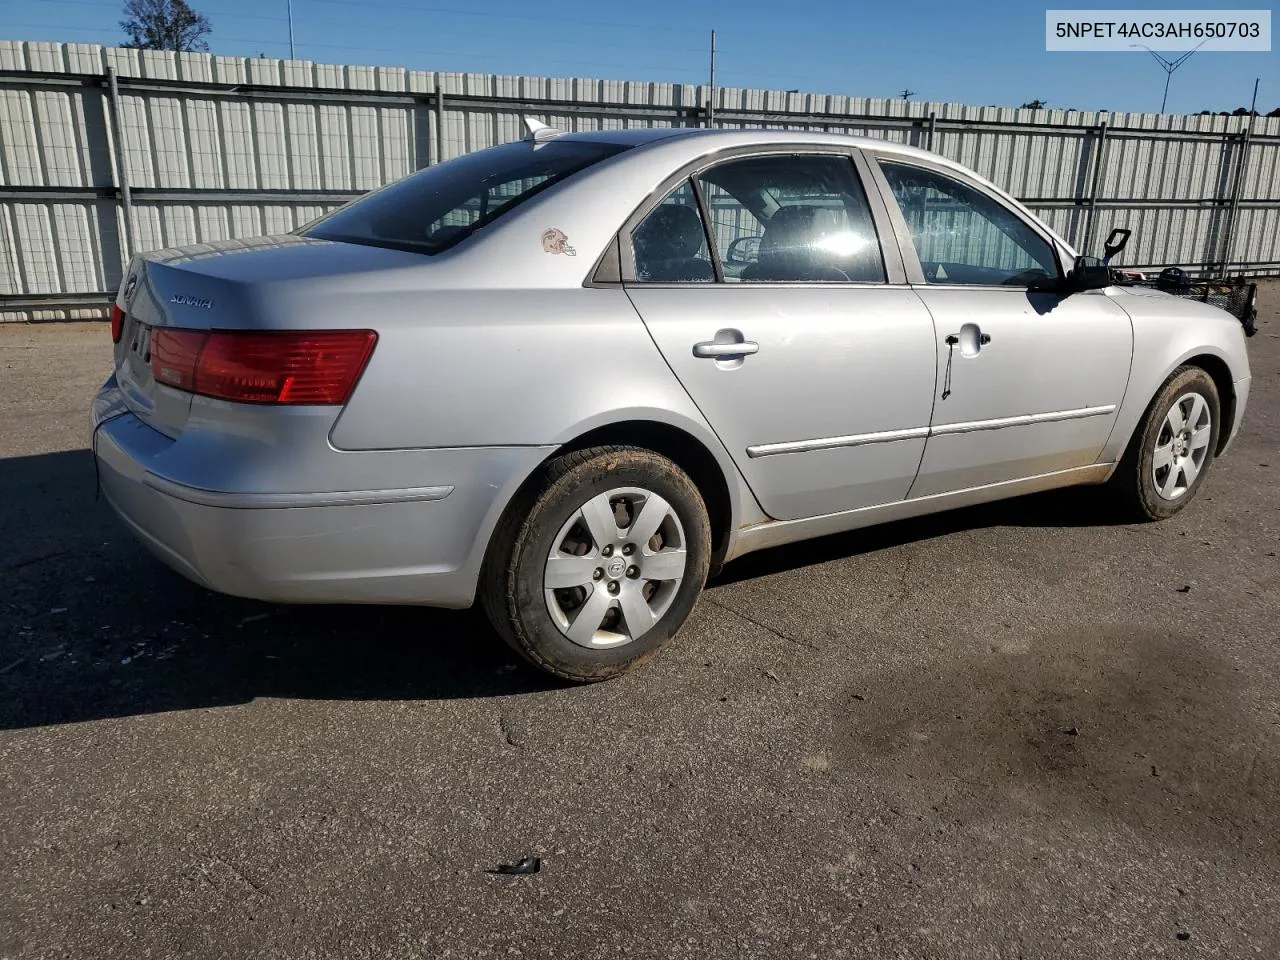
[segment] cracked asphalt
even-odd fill
[[[95,497],[85,408],[110,364],[105,325],[0,326],[0,767],[0,957],[657,957],[1119,958],[1280,956],[1280,284],[1264,288],[1260,334],[1250,342],[1256,384],[1243,433],[1189,510],[1162,525],[1117,525],[1091,490],[1049,494],[777,549],[728,566],[669,652],[636,676],[586,688],[557,687],[515,662],[477,614],[382,608],[285,608],[220,597],[188,584],[149,558]],[[489,872],[531,854],[542,858],[538,874],[512,877]]]

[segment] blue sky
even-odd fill
[[[967,7],[942,0],[865,4],[819,0],[708,2],[658,0],[619,5],[581,0],[539,5],[512,0],[471,4],[464,0],[292,0],[297,56],[318,61],[393,65],[421,69],[696,82],[707,80],[709,31],[717,29],[721,84],[867,96],[894,96],[906,86],[917,99],[1014,106],[1037,97],[1062,108],[1156,111],[1160,104],[1165,74],[1145,53],[1049,53],[1044,50],[1044,6],[1001,0]],[[1257,104],[1262,113],[1280,105],[1280,51],[1264,53],[1197,53],[1173,76],[1167,112],[1231,109],[1249,103],[1255,77],[1263,78]],[[0,39],[119,43],[120,2],[112,0],[9,0],[0,11]],[[211,50],[225,54],[288,56],[287,0],[188,0],[212,21]],[[1126,9],[1151,5],[1128,2]]]

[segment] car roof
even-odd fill
[[[761,147],[815,147],[859,148],[892,155],[908,160],[915,159],[953,170],[978,182],[1039,222],[1063,248],[1074,253],[1073,248],[1045,222],[1009,193],[975,171],[945,156],[901,143],[874,137],[789,129],[675,128],[634,128],[623,130],[608,130],[561,134],[563,139],[623,144],[637,148],[625,152],[632,155],[649,153],[651,148],[662,149],[672,169],[723,149]]]
[[[758,145],[802,145],[856,147],[916,157],[960,169],[964,168],[940,155],[893,141],[872,137],[785,129],[754,129],[653,127],[564,133],[555,139],[612,143],[638,147],[678,138],[687,142],[693,154],[715,151],[724,148]]]

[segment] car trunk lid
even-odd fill
[[[315,325],[315,318],[286,315],[272,308],[271,289],[298,283],[328,286],[354,274],[421,266],[424,257],[399,251],[290,236],[210,243],[140,255],[131,264],[116,303],[125,313],[121,337],[115,348],[116,376],[129,411],[160,433],[175,438],[181,434],[192,412],[194,394],[157,382],[154,372],[155,363],[164,361],[152,350],[157,332],[166,329],[199,330],[256,330],[305,329]]]

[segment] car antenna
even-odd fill
[[[552,139],[561,135],[564,132],[530,117],[526,116],[522,118],[528,132],[523,139],[537,142]]]

